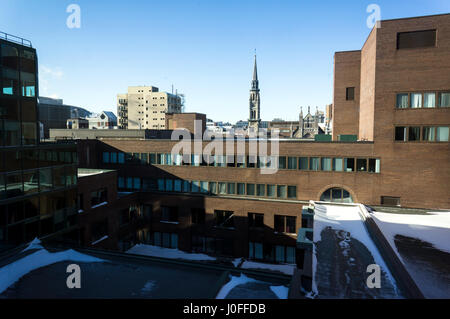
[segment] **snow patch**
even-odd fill
[[[165,248],[157,246],[148,245],[142,244],[138,244],[126,251],[127,253],[141,255],[174,259],[194,260],[199,261],[209,261],[216,260],[216,258],[209,256],[205,254],[195,253],[189,253],[181,251],[177,249]]]
[[[44,249],[41,249],[33,253],[12,263],[0,268],[0,294],[4,292],[9,287],[16,282],[22,277],[32,271],[52,264],[64,261],[85,262],[87,263],[92,262],[104,262],[104,260],[77,252],[71,249],[64,251],[53,253],[51,253]]]
[[[241,266],[241,268],[248,269],[263,269],[267,270],[278,271],[288,275],[293,275],[296,265],[292,264],[272,264],[257,262],[249,261],[245,261]]]
[[[34,238],[27,247],[23,250],[21,251],[24,252],[29,250],[38,249],[43,249],[43,245],[42,247],[41,242],[38,238]]]
[[[271,291],[279,298],[277,299],[287,299],[288,297],[289,288],[288,288],[284,286],[270,286]]]
[[[248,277],[241,273],[240,277],[234,276],[230,276],[230,281],[222,287],[216,297],[216,299],[225,299],[228,294],[229,294],[231,290],[240,285],[242,285],[251,282],[259,282],[256,280]]]

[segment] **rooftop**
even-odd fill
[[[32,42],[23,38],[12,35],[4,32],[0,31],[0,39],[6,40],[7,41],[12,42],[26,46],[32,48]]]

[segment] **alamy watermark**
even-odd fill
[[[66,24],[69,29],[75,29],[73,28],[80,29],[81,27],[81,9],[79,5],[77,4],[71,4],[66,8],[66,12],[71,14],[67,17]]]
[[[371,4],[367,6],[366,11],[367,13],[371,13],[368,17],[366,21],[366,24],[369,29],[371,29],[376,26],[376,28],[380,28],[381,26],[381,9],[379,5],[375,4]]]
[[[368,264],[366,271],[367,273],[371,273],[368,277],[366,281],[366,283],[367,287],[371,289],[376,288],[381,288],[381,269],[379,265],[377,264],[370,264],[369,266]]]
[[[77,288],[77,289],[81,288],[81,270],[79,265],[75,264],[71,264],[67,266],[66,272],[71,274],[67,277],[66,282],[67,288],[72,289]]]

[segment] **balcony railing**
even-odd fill
[[[0,39],[3,39],[7,41],[16,43],[20,44],[24,46],[28,46],[28,47],[32,48],[32,44],[31,41],[15,36],[4,32],[0,31]]]

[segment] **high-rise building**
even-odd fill
[[[259,130],[261,121],[260,116],[260,94],[258,77],[257,72],[256,54],[255,53],[254,68],[252,82],[250,93],[249,105],[249,109],[250,115],[248,123],[248,128],[256,132]]]
[[[49,237],[67,232],[76,224],[76,187],[77,157],[75,143],[40,143],[38,135],[38,119],[37,98],[38,94],[37,61],[36,51],[29,41],[0,32],[0,249],[31,240],[36,237]]]
[[[137,86],[135,87],[128,87],[128,94],[117,94],[118,104],[118,122],[119,128],[126,129],[166,129],[165,116],[166,113],[182,113],[182,101],[181,96],[159,91],[158,87],[148,86]]]

